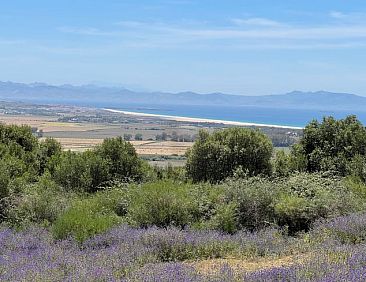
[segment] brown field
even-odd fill
[[[106,138],[121,136],[125,133],[133,135],[137,133],[142,133],[145,139],[154,139],[155,135],[169,129],[169,127],[159,125],[158,130],[156,125],[152,124],[148,125],[142,124],[105,124],[83,123],[61,122],[57,121],[58,117],[54,116],[18,115],[0,115],[0,122],[7,124],[26,125],[43,130],[44,137],[52,137],[59,141],[65,150],[80,151],[85,151],[102,142]],[[145,140],[147,141],[130,141],[134,146],[138,154],[143,155],[159,155],[168,156],[177,155],[182,156],[193,143],[189,142],[157,141]],[[189,127],[180,129],[184,133],[194,131],[194,128]]]
[[[36,116],[30,115],[23,115],[19,116],[9,115],[0,114],[0,122],[7,124],[23,125],[27,125],[33,127],[40,127],[40,126],[49,122],[56,121],[57,117]]]
[[[134,146],[138,154],[145,155],[164,155],[168,156],[175,155],[184,155],[188,148],[189,148],[194,144],[191,142],[184,142],[162,141],[152,141],[140,144],[135,143],[139,141],[131,141],[131,142]]]
[[[25,125],[33,127],[37,127],[39,130],[43,130],[45,133],[60,132],[84,132],[96,130],[112,128],[117,126],[110,126],[98,124],[88,123],[77,123],[57,122],[58,117],[46,116],[40,116],[26,115],[22,116],[4,115],[0,115],[0,123],[19,125]]]
[[[189,142],[183,142],[161,141],[130,141],[135,148],[137,153],[141,155],[163,155],[167,156],[178,155],[184,155],[187,149],[191,147],[193,143]],[[59,141],[65,150],[80,151],[84,151],[93,147],[103,142],[103,139],[96,139],[74,138],[58,138],[54,138]]]

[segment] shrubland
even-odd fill
[[[366,129],[353,115],[343,120],[324,118],[323,122],[313,121],[307,126],[299,143],[293,146],[289,153],[282,151],[275,152],[269,139],[258,131],[236,128],[225,129],[211,134],[201,131],[193,147],[187,154],[186,168],[152,167],[138,157],[132,145],[120,137],[105,140],[101,145],[82,153],[62,151],[59,143],[51,138],[40,141],[34,137],[29,127],[0,125],[0,218],[3,228],[0,234],[0,262],[0,280],[46,280],[51,276],[57,280],[102,280],[155,281],[146,279],[150,277],[169,280],[212,281],[262,280],[277,281],[276,277],[288,281],[321,279],[319,264],[340,271],[339,277],[347,279],[351,272],[343,272],[349,267],[363,273],[357,265],[365,262],[363,244],[366,237],[365,209],[366,191]],[[239,274],[223,268],[216,278],[198,272],[186,261],[234,257],[238,259],[300,255],[312,256],[314,252],[319,254],[319,260],[267,271]],[[17,275],[15,270],[21,260],[25,270]],[[51,263],[40,257],[40,249],[45,250]],[[92,266],[94,256],[98,257],[98,274]],[[323,271],[325,277],[335,278],[333,272]],[[37,268],[27,268],[33,261],[37,261]]]

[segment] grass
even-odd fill
[[[217,259],[201,260],[188,263],[187,264],[195,268],[200,274],[207,275],[213,275],[218,274],[219,270],[228,265],[234,272],[237,275],[249,272],[271,269],[273,268],[291,266],[297,264],[302,264],[310,260],[312,256],[308,252],[308,254],[293,255],[280,257],[262,257],[251,259],[245,259],[229,258]]]

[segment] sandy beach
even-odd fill
[[[302,127],[286,126],[269,124],[251,123],[234,121],[220,120],[212,119],[196,118],[177,116],[163,115],[144,113],[125,111],[121,110],[109,109],[104,109],[104,110],[115,113],[119,113],[127,115],[139,116],[144,117],[155,117],[157,118],[170,120],[177,121],[197,123],[209,123],[229,125],[242,126],[248,126],[267,127],[274,128],[295,129],[303,129]]]

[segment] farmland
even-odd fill
[[[210,132],[227,127],[226,125],[186,122],[160,119],[155,117],[143,117],[126,115],[90,108],[55,105],[31,105],[19,103],[0,103],[0,123],[20,125],[28,125],[36,130],[42,140],[50,136],[61,143],[63,149],[78,152],[82,152],[102,143],[105,138],[113,138],[118,136],[127,137],[140,156],[151,164],[164,167],[168,164],[175,166],[183,166],[185,162],[185,153],[192,145],[200,129],[204,129]],[[264,128],[266,132],[276,140],[279,138],[285,140],[291,140],[295,142],[300,131],[293,131],[290,136],[286,135],[288,130]],[[136,135],[140,135],[141,140],[134,140]],[[285,147],[289,144],[285,143]]]

